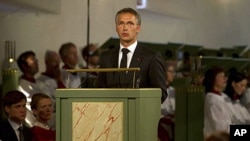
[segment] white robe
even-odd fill
[[[240,100],[234,101],[232,101],[226,94],[222,93],[222,96],[211,93],[207,93],[205,99],[205,109],[204,132],[205,136],[206,136],[216,131],[225,131],[229,133],[230,127],[230,125],[238,124],[249,124],[250,122],[250,115],[246,108],[238,101]]]
[[[249,112],[250,112],[250,88],[247,88],[247,89],[244,93],[240,99],[240,102],[246,107]]]
[[[237,124],[250,124],[250,116],[249,112],[246,108],[246,107],[241,104],[239,100],[235,100],[237,101],[233,101],[232,106],[234,107],[234,111],[233,112],[237,118],[238,122],[237,120]]]
[[[233,115],[230,109],[232,108],[232,102],[231,100],[226,94],[222,93],[222,95],[218,95],[210,92],[208,93],[207,93],[205,97],[204,108],[204,135],[206,136],[216,131],[224,131],[229,132],[230,126],[234,122],[233,117]]]

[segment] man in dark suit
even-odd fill
[[[137,36],[140,30],[141,26],[141,20],[140,16],[134,9],[130,8],[125,8],[117,12],[115,19],[116,27],[116,31],[120,39],[120,47],[116,47],[102,54],[100,60],[100,68],[140,68],[140,71],[136,73],[134,81],[133,72],[130,71],[126,72],[101,72],[99,75],[99,87],[106,88],[130,88],[134,87],[145,88],[162,88],[162,102],[167,98],[167,92],[165,80],[165,69],[163,61],[160,54],[153,51],[145,47],[137,42]],[[124,59],[126,63],[124,67]]]
[[[24,126],[23,123],[25,119],[26,115],[26,97],[22,92],[16,91],[9,91],[3,98],[3,104],[4,112],[7,114],[8,118],[6,121],[2,121],[0,127],[0,140],[3,141],[31,141],[31,136],[30,129]]]

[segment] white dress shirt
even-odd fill
[[[127,47],[126,47],[129,51],[129,53],[127,55],[127,68],[129,68],[131,60],[132,60],[132,57],[134,53],[135,49],[137,45],[137,41],[131,45]],[[120,63],[122,58],[122,54],[123,54],[121,50],[124,48],[125,48],[121,43],[120,46],[120,51],[119,52],[118,65],[120,69]]]
[[[20,133],[18,129],[20,126],[24,126],[21,124],[22,125],[18,125],[18,124],[14,122],[9,119],[8,120],[10,124],[14,130],[18,140],[20,141]]]

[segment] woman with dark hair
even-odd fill
[[[226,86],[226,82],[227,78],[226,78],[224,70],[222,68],[214,67],[206,71],[204,79],[203,84],[205,88],[206,96],[205,94],[204,109],[204,135],[207,136],[216,131],[222,131],[229,132],[229,128],[232,123],[232,114],[230,113],[230,109],[232,104],[231,100],[223,91]]]
[[[235,107],[231,109],[232,113],[234,113],[234,116],[233,123],[238,124],[245,124],[250,123],[250,115],[246,108],[240,103],[239,99],[242,95],[246,89],[248,80],[247,81],[247,77],[243,74],[239,72],[233,72],[229,75],[226,88],[224,92],[229,96],[232,101],[232,106]]]

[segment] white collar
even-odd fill
[[[42,128],[45,129],[49,130],[50,128],[51,127],[47,124],[42,123],[36,120],[34,124],[34,126],[37,126]]]
[[[127,47],[126,47],[130,52],[131,53],[133,54],[137,45],[137,41],[135,42],[129,46]],[[126,48],[121,44],[120,45],[120,53],[122,49],[122,48]]]

